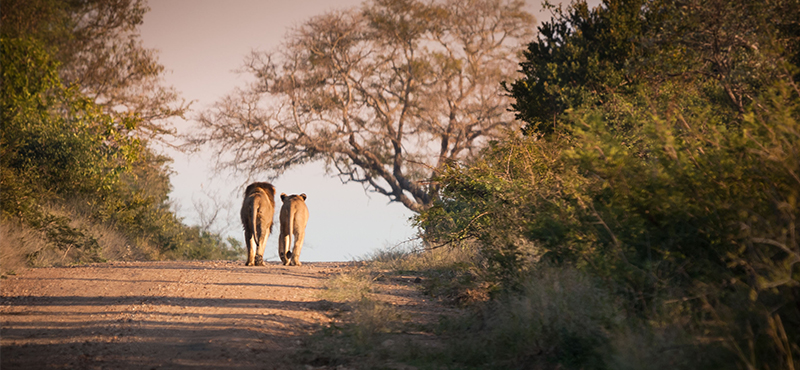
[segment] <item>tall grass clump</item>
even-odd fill
[[[572,269],[543,268],[534,272],[521,283],[520,291],[513,294],[506,293],[481,306],[475,315],[448,321],[443,324],[442,334],[450,339],[447,354],[459,367],[504,369],[527,368],[551,368],[559,366],[567,368],[603,369],[605,353],[611,350],[609,343],[618,329],[623,325],[624,315],[615,298],[607,289],[603,289],[587,275]]]
[[[2,268],[1,275],[14,274],[23,270],[28,267],[28,256],[34,254],[38,247],[45,245],[47,242],[46,238],[39,232],[26,227],[18,222],[15,224],[10,220],[0,220],[0,268]]]
[[[428,295],[446,302],[467,305],[473,303],[487,300],[498,288],[496,283],[487,278],[486,265],[478,252],[477,244],[467,241],[462,241],[456,246],[436,246],[426,248],[420,245],[413,246],[406,249],[395,248],[379,250],[366,257],[370,268],[376,271],[388,271],[392,273],[401,275],[408,274],[419,278],[424,292]]]
[[[372,277],[366,269],[356,269],[345,273],[338,274],[326,280],[324,285],[325,289],[322,297],[331,301],[346,302],[356,302],[368,297],[372,289]]]

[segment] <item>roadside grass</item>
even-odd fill
[[[309,339],[304,350],[299,355],[299,360],[311,367],[322,366],[339,366],[362,369],[412,369],[441,368],[443,363],[437,359],[445,349],[445,343],[439,334],[441,317],[459,316],[469,304],[489,299],[485,287],[481,286],[481,274],[473,250],[444,248],[424,251],[394,248],[381,250],[364,257],[359,266],[328,279],[319,298],[336,303],[335,308],[328,311],[330,322]],[[447,309],[425,318],[419,318],[419,308],[396,303],[394,294],[398,285],[420,293]]]
[[[155,246],[145,241],[135,241],[121,233],[115,225],[107,222],[97,222],[76,200],[67,202],[51,203],[41,207],[42,216],[36,227],[22,223],[18,219],[7,217],[0,218],[0,264],[3,275],[15,273],[30,267],[60,266],[111,260],[157,260],[163,257]]]
[[[320,297],[340,304],[338,309],[329,311],[330,322],[309,340],[299,360],[310,366],[338,366],[360,369],[668,369],[729,368],[735,363],[714,342],[700,342],[690,323],[666,315],[655,321],[627,316],[621,300],[602,282],[574,269],[549,267],[542,264],[521,279],[518,291],[499,291],[483,271],[476,249],[466,248],[443,248],[424,251],[391,249],[379,251],[367,256],[360,266],[329,279]],[[435,300],[436,304],[451,309],[436,320],[422,322],[416,313],[387,299],[386,282],[411,286]]]
[[[405,321],[411,318],[390,303],[379,298],[379,289],[375,283],[382,274],[377,272],[369,263],[329,278],[325,284],[325,290],[320,294],[320,298],[334,303],[328,306],[329,322],[307,341],[305,349],[298,356],[300,361],[312,367],[319,366],[336,366],[345,365],[349,368],[377,369],[388,360],[397,357],[395,339],[405,331]]]
[[[25,227],[15,220],[8,220],[2,219],[0,222],[0,266],[2,267],[1,276],[14,275],[27,268],[27,256],[35,252],[38,246],[46,245],[46,238],[39,232],[30,228]]]
[[[476,368],[493,368],[500,369],[532,366],[538,368],[562,367],[566,368],[603,369],[603,354],[610,335],[622,324],[623,318],[612,297],[594,284],[585,276],[573,270],[542,269],[523,283],[522,291],[506,294],[482,306],[469,317],[443,325],[443,332],[454,332],[472,333],[473,335],[454,336],[450,355],[454,360],[465,365],[476,364]]]
[[[238,259],[245,251],[234,237],[224,241],[220,235],[204,231],[196,226],[188,227],[175,220],[166,210],[155,208],[136,213],[111,217],[103,216],[91,202],[80,196],[68,199],[56,199],[33,204],[23,216],[4,214],[0,216],[0,274],[15,273],[30,267],[41,267],[75,265],[107,261],[219,259]]]
[[[665,317],[657,323],[627,316],[619,298],[600,282],[575,269],[540,266],[525,277],[518,291],[500,293],[489,301],[472,306],[468,315],[443,320],[437,333],[447,339],[445,350],[436,357],[440,364],[453,369],[712,369],[731,368],[733,362],[715,347],[698,343],[687,324]]]
[[[439,299],[449,304],[456,304],[460,306],[467,306],[474,303],[488,301],[491,293],[496,290],[497,286],[489,281],[486,274],[486,268],[482,263],[477,251],[477,245],[466,242],[457,247],[438,248],[425,250],[412,248],[408,249],[401,249],[397,248],[378,250],[365,257],[372,269],[397,274],[412,274],[420,277],[423,292],[431,297]]]

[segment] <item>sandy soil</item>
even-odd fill
[[[245,267],[241,262],[219,261],[181,262],[119,262],[75,267],[30,269],[3,280],[0,298],[0,313],[2,320],[0,366],[3,370],[20,369],[170,369],[182,368],[203,369],[307,369],[308,365],[294,364],[293,355],[312,331],[330,320],[326,310],[331,309],[331,303],[321,299],[319,293],[327,276],[351,267],[349,263],[307,263],[299,267],[286,267],[273,263],[265,267]],[[397,286],[398,304],[425,307],[424,299],[411,288]]]

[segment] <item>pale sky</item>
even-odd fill
[[[224,0],[149,0],[150,9],[140,29],[144,47],[158,49],[159,60],[166,68],[165,83],[175,87],[187,101],[194,101],[186,120],[176,119],[173,123],[180,131],[189,130],[194,124],[192,118],[236,87],[243,87],[247,77],[234,73],[251,50],[272,50],[278,46],[289,28],[300,24],[311,17],[333,9],[341,9],[360,5],[363,0],[294,0],[290,1]],[[361,258],[376,250],[394,246],[417,235],[408,220],[414,214],[399,203],[388,203],[388,198],[379,194],[365,193],[361,185],[353,183],[344,185],[337,178],[326,175],[322,165],[318,163],[295,168],[274,181],[277,193],[306,193],[310,216],[301,261],[347,261]],[[215,173],[208,155],[201,153],[189,156],[166,148],[165,153],[174,159],[172,182],[175,191],[170,195],[180,216],[190,225],[199,223],[198,209],[194,204],[200,202],[211,203],[210,194],[224,206],[215,225],[215,230],[244,242],[238,215],[241,204],[241,192],[247,178]],[[277,261],[277,216],[274,231],[268,241],[265,259]],[[546,15],[539,13],[539,0],[532,0],[529,9],[539,20]],[[276,207],[280,207],[280,198],[276,196]]]

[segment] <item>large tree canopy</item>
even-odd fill
[[[228,95],[199,117],[201,128],[191,139],[197,145],[210,144],[216,147],[220,168],[277,176],[289,167],[316,159],[324,160],[329,171],[348,181],[357,182],[417,212],[430,206],[436,187],[431,180],[448,161],[467,160],[488,141],[502,137],[508,128],[517,128],[508,110],[509,102],[500,85],[501,81],[513,78],[518,63],[517,54],[521,44],[532,37],[533,17],[523,9],[525,2],[495,0],[426,2],[411,0],[399,1],[375,0],[358,9],[331,12],[311,19],[292,31],[278,50],[271,52],[255,52],[246,59],[244,71],[255,76],[255,82]]]

